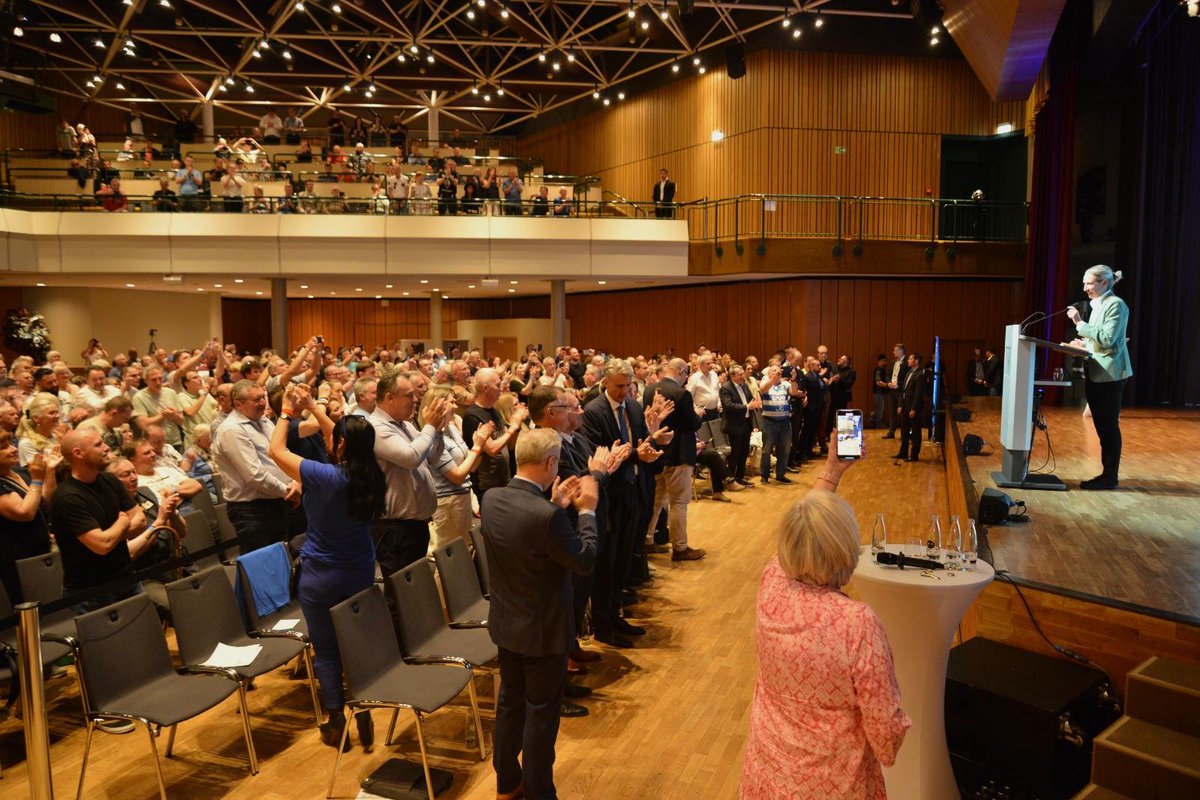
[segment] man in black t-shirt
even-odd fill
[[[475,401],[463,414],[463,441],[472,441],[476,428],[489,422],[494,424],[492,439],[484,448],[476,477],[472,481],[472,489],[480,500],[486,490],[497,486],[506,486],[511,478],[508,448],[515,446],[516,434],[528,413],[522,405],[513,412],[510,426],[506,424],[494,407],[501,391],[500,377],[495,369],[485,367],[478,370],[474,378],[475,392]]]
[[[62,438],[61,447],[64,458],[70,466],[70,476],[59,484],[52,507],[53,526],[62,557],[64,573],[64,595],[69,595],[125,578],[129,581],[79,605],[80,612],[99,608],[138,592],[139,588],[132,578],[133,570],[132,561],[152,543],[154,533],[147,528],[145,515],[114,476],[104,472],[109,456],[109,449],[94,430],[74,430]]]

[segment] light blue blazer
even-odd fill
[[[1085,341],[1087,349],[1093,353],[1087,364],[1088,378],[1094,382],[1111,382],[1129,379],[1133,374],[1126,338],[1129,314],[1129,309],[1125,302],[1110,291],[1102,298],[1100,307],[1091,313],[1089,321],[1077,323],[1077,335]]]

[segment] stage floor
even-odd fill
[[[1044,436],[1039,430],[1031,461],[1032,471],[1052,472],[1068,485],[1069,492],[1010,489],[1001,490],[1027,504],[1029,520],[990,527],[987,538],[996,568],[1007,570],[1015,578],[1080,597],[1194,623],[1200,621],[1200,412],[1170,409],[1126,409],[1122,414],[1123,450],[1119,490],[1108,492],[1085,492],[1078,488],[1079,482],[1100,473],[1099,443],[1090,420],[1075,408],[1047,408],[1044,412],[1053,449],[1051,457]],[[1000,398],[968,398],[967,405],[975,413],[971,421],[956,424],[961,437],[973,432],[990,444],[993,454],[966,458],[972,486],[967,487],[969,505],[977,509],[977,497],[987,488],[996,488],[990,472],[1000,469]]]

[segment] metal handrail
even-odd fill
[[[636,202],[632,201],[613,191],[603,188],[601,196],[612,196],[617,201],[612,205],[627,205],[633,207],[635,218],[646,218],[647,216],[644,209],[640,208]]]

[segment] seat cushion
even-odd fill
[[[476,667],[495,660],[498,656],[498,649],[485,629],[444,629],[433,636],[416,652],[411,653],[412,656],[451,656],[463,658]]]
[[[290,630],[299,632],[308,638],[309,634],[307,623],[298,601],[293,600],[287,606],[260,619],[260,630],[270,631],[277,621],[284,619],[298,619],[299,623]]]
[[[452,621],[457,622],[466,622],[487,621],[490,607],[489,601],[485,598],[480,598],[461,614]]]
[[[120,697],[96,711],[126,714],[144,718],[155,724],[169,726],[191,718],[215,706],[238,690],[238,684],[228,678],[212,675],[166,675]]]
[[[244,637],[235,642],[227,642],[227,644],[238,646],[253,645],[262,645],[262,650],[249,666],[235,668],[240,675],[250,678],[258,677],[282,666],[300,654],[305,647],[305,643],[289,638],[265,637],[256,638]]]
[[[459,694],[471,678],[471,672],[457,667],[430,665],[411,665],[399,663],[363,687],[355,687],[354,696],[358,701],[374,701],[407,705],[425,713],[434,711],[447,703]]]

